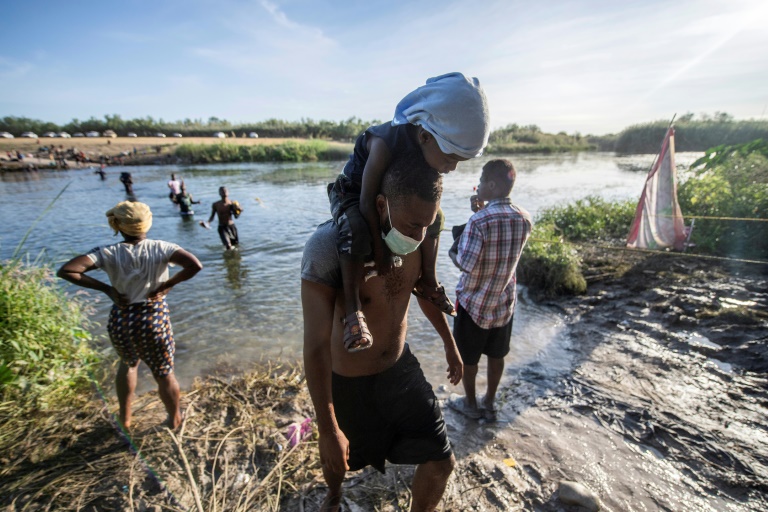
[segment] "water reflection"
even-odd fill
[[[248,273],[247,268],[243,268],[242,263],[242,256],[239,250],[235,249],[236,250],[225,251],[223,257],[227,280],[232,290],[239,290],[242,286]]]

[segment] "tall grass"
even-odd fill
[[[537,222],[534,226],[531,237],[522,254],[517,269],[517,274],[519,281],[527,286],[535,296],[544,297],[553,297],[564,294],[571,295],[580,294],[586,292],[586,282],[581,271],[581,260],[575,248],[569,243],[563,239],[557,227],[551,222]]]
[[[488,147],[486,149],[486,153],[555,153],[591,150],[597,149],[596,145],[591,143],[584,137],[577,133],[572,135],[561,132],[557,134],[544,133],[537,125],[520,126],[516,124],[510,124],[503,128],[494,131],[490,134]]]
[[[239,145],[230,143],[210,144],[182,144],[175,150],[175,155],[186,163],[199,164],[228,162],[312,162],[322,160],[342,160],[347,159],[352,148],[344,146],[332,145],[325,141],[315,140],[308,141],[288,141],[284,143],[273,145],[266,144],[250,145]]]
[[[71,402],[75,397],[89,389],[89,371],[95,368],[98,361],[96,354],[89,344],[91,337],[87,329],[88,325],[86,308],[80,300],[66,297],[55,285],[52,271],[48,268],[31,266],[17,260],[0,264],[0,334],[0,400],[16,402],[19,408],[43,409]]]
[[[539,222],[554,224],[566,239],[572,241],[603,240],[625,240],[628,234],[631,223],[633,219],[637,202],[633,200],[619,201],[608,201],[598,196],[589,196],[569,204],[543,210],[538,217]]]

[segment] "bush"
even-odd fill
[[[527,286],[536,295],[551,297],[564,294],[580,294],[586,292],[586,282],[581,272],[581,260],[572,245],[562,239],[558,229],[552,221],[535,223],[531,237],[522,254],[517,269],[517,274],[519,281]]]
[[[610,202],[597,196],[588,196],[565,206],[561,206],[545,209],[538,217],[538,222],[554,224],[567,240],[574,241],[596,240],[600,239],[607,240],[626,239],[635,213],[636,201],[631,200],[616,202]]]
[[[718,146],[707,151],[705,156],[692,164],[689,177],[678,187],[678,197],[683,215],[697,216],[768,219],[768,142],[760,139],[750,143],[731,146]],[[739,258],[768,259],[768,222],[709,219],[697,219],[690,241],[694,244],[693,251]]]
[[[0,264],[0,309],[3,313],[0,317],[0,400],[5,401],[15,401],[22,408],[28,406],[38,409],[45,409],[58,404],[71,403],[75,396],[88,394],[90,383],[88,373],[98,362],[95,353],[88,344],[90,340],[84,308],[79,300],[68,298],[53,285],[53,276],[50,269],[33,267],[14,261]]]
[[[308,141],[289,141],[279,144],[242,145],[230,143],[206,144],[183,144],[177,147],[175,155],[187,163],[198,164],[232,162],[313,162],[321,160],[337,160],[346,159],[352,148],[345,145],[332,145],[325,141],[316,140]]]

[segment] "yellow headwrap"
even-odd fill
[[[148,205],[138,202],[125,201],[119,203],[114,207],[106,212],[110,227],[115,231],[115,235],[119,231],[130,236],[138,236],[147,232],[151,228],[152,222],[152,214]]]

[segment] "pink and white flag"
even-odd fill
[[[661,249],[671,247],[676,250],[683,250],[687,234],[682,215],[677,199],[677,193],[676,172],[674,154],[674,128],[670,127],[664,139],[660,153],[647,177],[643,191],[638,204],[627,242],[627,246],[633,248]]]

